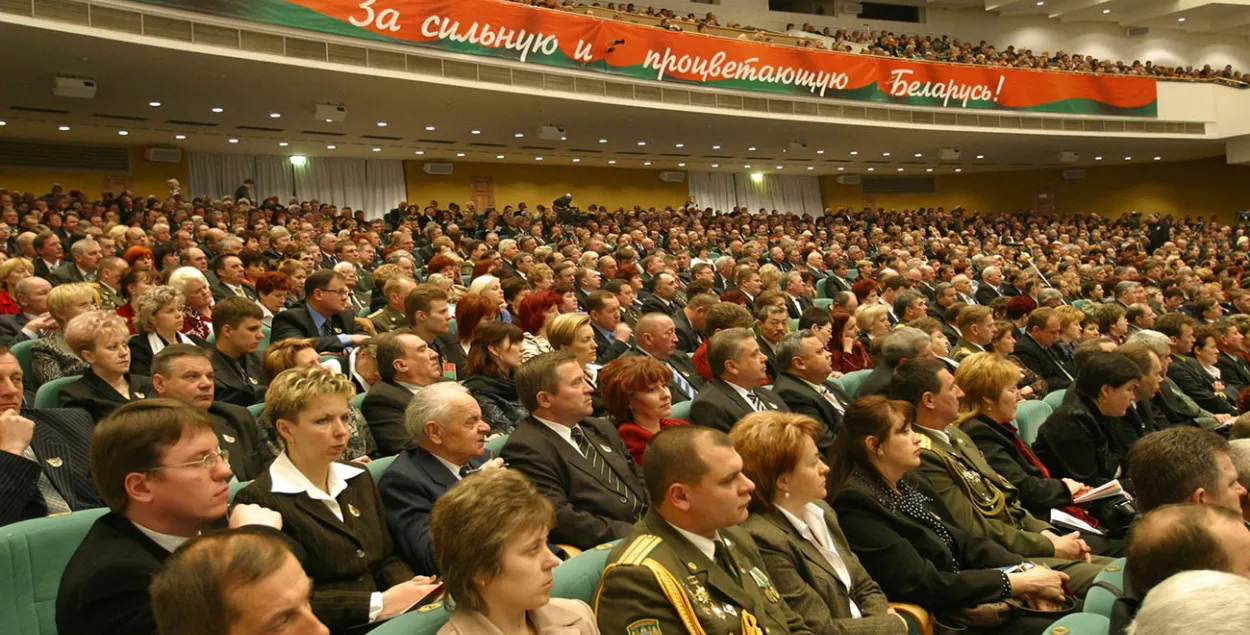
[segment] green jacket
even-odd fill
[[[768,576],[759,552],[746,530],[734,527],[718,531],[739,571],[740,583],[664,520],[654,508],[635,524],[631,532],[610,554],[595,599],[595,608],[600,632],[616,635],[782,635],[787,634],[812,635],[800,616],[787,605]]]
[[[945,428],[951,442],[944,441],[934,431],[915,425],[921,441],[921,472],[937,492],[950,511],[957,525],[971,533],[989,538],[1016,554],[1026,557],[1054,557],[1054,544],[1040,531],[1052,529],[1051,525],[1034,517],[1021,506],[1017,489],[992,469],[972,440],[956,426]]]
[[[381,309],[370,314],[368,318],[374,325],[378,335],[409,326],[407,318],[401,313],[388,305]]]

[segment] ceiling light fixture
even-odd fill
[[[875,167],[869,167],[868,170],[869,172],[873,172],[875,171]]]
[[[333,123],[333,119],[326,119],[325,122],[328,123]]]
[[[186,139],[186,135],[184,134],[179,134],[175,135],[175,140],[184,140]]]
[[[1040,1],[1036,2],[1036,6],[1041,7],[1045,5],[1045,2],[1042,0],[1038,0]]]
[[[514,137],[517,138],[523,138],[525,134],[521,133],[515,133]]]
[[[567,136],[561,136],[561,141],[565,141],[567,140]]]
[[[860,153],[857,151],[851,151],[849,154],[852,156],[856,156]]]
[[[711,149],[718,150],[722,147],[719,144],[717,145],[713,145]]]
[[[221,107],[213,107],[212,109],[211,107],[211,112],[216,113],[221,113],[225,110]]]
[[[838,171],[845,171],[845,167],[840,167],[839,166]]]
[[[903,167],[899,167],[898,169],[897,167],[897,172],[903,172],[904,170],[904,168]]]
[[[328,144],[326,147],[328,148],[326,149],[332,150],[336,149],[336,145],[332,144]]]
[[[388,122],[384,121],[378,121],[376,125],[379,127],[386,127],[388,126]]]
[[[501,155],[496,155],[496,158],[499,159],[504,159],[505,157],[505,155],[499,154]]]
[[[749,148],[748,146],[748,151],[756,151],[756,147],[754,146],[750,146]]]
[[[580,163],[581,159],[576,157],[572,159],[572,162],[576,163]]]
[[[1181,23],[1187,22],[1185,17],[1180,17],[1182,18],[1178,18],[1178,22]]]
[[[815,154],[822,155],[826,152],[823,150],[817,150]]]
[[[684,147],[684,143],[676,143],[675,146],[677,148],[682,148]]]
[[[1153,160],[1157,161],[1161,161],[1162,159],[1162,157],[1161,156],[1157,156],[1153,158],[1155,159]]]
[[[273,112],[269,114],[270,118],[275,118],[273,119],[281,118],[281,113],[277,112]]]
[[[915,152],[914,157],[918,158],[922,158],[923,154],[921,153],[916,153]]]
[[[157,101],[153,100],[155,101],[151,101],[147,104],[151,107],[159,107],[162,105],[160,101]]]
[[[934,169],[932,168],[928,168],[927,167],[926,172],[930,172],[930,173],[934,171]]]
[[[1132,157],[1130,156],[1126,156],[1124,160],[1127,161],[1132,161]]]
[[[1095,161],[1102,161],[1104,157],[1100,156],[1096,156],[1098,157],[1095,157]]]
[[[471,130],[471,134],[476,135],[480,135],[482,131],[478,130],[474,129],[475,130]]]
[[[777,167],[775,168],[779,170],[784,169],[784,166],[780,165],[776,166]]]
[[[750,177],[753,182],[758,183],[762,182],[764,179],[764,174],[757,172],[751,174]]]
[[[745,166],[744,164],[744,169],[750,169],[751,167],[751,165],[750,164],[746,164]]]
[[[126,130],[119,130],[118,133],[119,136],[128,136],[129,132]]]
[[[290,164],[294,166],[304,166],[307,162],[307,157],[302,155],[293,155],[288,158]]]
[[[278,144],[281,147],[287,147],[289,146],[289,142],[283,141]]]
[[[677,163],[678,167],[684,167],[687,165],[683,162]]]
[[[464,157],[465,155],[465,153],[461,153],[456,153],[456,156],[459,157]]]
[[[373,147],[372,150],[374,152],[381,152],[383,148],[379,147]]]
[[[608,142],[609,141],[605,138],[602,138],[597,141],[601,144],[604,144]]]
[[[58,130],[64,132],[64,131],[68,131],[71,129],[70,126],[66,125],[62,125],[58,127]]]
[[[643,165],[645,166],[649,166],[652,164],[651,161],[644,161]]]
[[[719,164],[715,163],[714,163],[710,165],[712,166],[710,167],[715,168],[719,168]]]
[[[641,141],[637,142],[638,147],[639,146],[646,146],[647,144],[648,143],[644,141]]]
[[[814,166],[807,166],[807,170],[813,170],[815,169]]]
[[[426,127],[425,125],[425,130],[429,131],[433,131],[437,128],[435,126],[431,125],[427,125]]]
[[[891,153],[889,152],[885,152],[881,155],[884,157],[890,157],[891,155]]]
[[[962,168],[957,168],[956,167],[955,172],[959,173],[962,172]]]
[[[983,155],[978,155],[975,157],[979,160],[981,160],[985,158],[985,156]]]
[[[538,161],[542,161],[544,157],[538,156],[534,158],[536,159],[534,160]]]
[[[608,160],[607,164],[608,163],[610,165],[614,165],[616,162],[616,160],[612,159],[614,160]]]
[[[418,150],[413,153],[416,155],[424,155],[424,151]]]
[[[228,142],[232,144],[236,144],[240,142],[238,138],[230,138],[229,137]]]
[[[1103,9],[1102,12],[1102,14],[1109,14],[1113,11],[1110,9]]]

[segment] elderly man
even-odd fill
[[[9,346],[22,341],[39,339],[52,333],[56,327],[56,323],[47,310],[47,300],[53,285],[44,278],[32,276],[19,281],[14,289],[14,299],[22,311],[14,315],[0,316],[0,345]]]
[[[95,282],[97,268],[102,256],[99,243],[90,239],[76,241],[71,248],[72,262],[66,262],[51,273],[50,277],[52,282],[56,284],[63,284],[75,282]]]
[[[223,254],[213,260],[212,267],[217,279],[216,283],[210,285],[215,303],[230,297],[241,297],[256,303],[259,298],[254,287],[245,283],[245,270],[241,259],[237,255]]]
[[[913,327],[901,327],[885,335],[881,347],[881,360],[865,378],[855,396],[856,399],[872,395],[884,395],[888,392],[894,371],[903,362],[910,359],[932,358],[936,356],[930,348],[931,339],[929,334]]]
[[[819,335],[811,330],[801,330],[785,336],[777,349],[777,362],[780,373],[776,379],[773,391],[793,412],[809,416],[823,424],[824,431],[815,441],[822,456],[826,456],[835,436],[842,426],[842,417],[851,400],[842,388],[828,379],[832,369],[831,357]]]
[[[406,299],[416,285],[412,279],[401,276],[390,279],[383,288],[383,292],[386,298],[386,306],[370,314],[368,318],[373,324],[377,333],[381,334],[408,327],[409,325],[404,309]]]
[[[410,438],[405,423],[405,410],[416,394],[426,387],[433,385],[441,379],[436,354],[422,338],[405,329],[381,335],[376,339],[379,380],[369,389],[361,405],[361,410],[377,443],[380,455],[395,455],[409,446]]]
[[[977,289],[975,296],[977,303],[988,306],[996,298],[1004,295],[1004,290],[1002,289],[1003,279],[1003,275],[1001,269],[996,266],[989,266],[984,269],[982,273],[982,282]]]
[[[707,350],[708,363],[714,378],[701,389],[691,405],[691,422],[728,432],[738,420],[750,413],[769,410],[790,411],[789,406],[771,391],[760,388],[767,376],[766,359],[754,334],[747,328],[728,328],[718,332],[709,339]]]
[[[669,385],[672,402],[679,403],[693,399],[705,383],[697,373],[691,360],[683,353],[676,348],[678,340],[674,320],[667,315],[660,313],[646,313],[639,319],[634,336],[635,347],[627,355],[648,355],[664,364],[674,373]]]
[[[354,315],[358,315],[370,306],[371,298],[371,292],[361,292],[358,288],[357,266],[353,262],[341,261],[334,265],[333,270],[343,276],[347,284],[349,309]]]
[[[479,470],[503,467],[502,458],[491,459],[483,444],[491,428],[483,421],[477,401],[463,386],[448,381],[427,387],[413,397],[404,414],[404,425],[412,440],[411,445],[400,453],[378,482],[390,532],[401,557],[417,574],[434,575],[438,573],[429,531],[430,516],[435,501],[462,477]]]

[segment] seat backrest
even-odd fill
[[[1032,400],[1019,403],[1016,416],[1016,423],[1021,439],[1031,446],[1036,441],[1040,427],[1053,411],[1051,407],[1042,401]]]
[[[692,401],[688,400],[678,403],[672,405],[671,417],[675,419],[680,419],[689,422],[689,418],[691,409]]]
[[[1110,622],[1108,617],[1096,614],[1086,613],[1073,613],[1062,618],[1054,623],[1045,631],[1044,635],[1108,635],[1110,631]]]
[[[356,315],[357,317],[366,318],[373,312],[369,306],[365,306],[358,311]]]
[[[827,293],[827,278],[822,278],[816,282],[816,294],[818,299],[826,299],[829,297]]]
[[[257,349],[257,353],[263,353],[267,349],[271,342],[271,328],[269,327],[262,326],[263,337]]]
[[[599,545],[567,560],[553,570],[553,584],[552,595],[556,597],[577,599],[593,606],[593,600],[610,551],[620,541],[614,541]]]
[[[1086,613],[1091,613],[1109,618],[1111,616],[1112,608],[1117,598],[1115,594],[1098,586],[1090,587],[1087,594],[1083,610]],[[1123,557],[1109,564],[1095,577],[1094,582],[1105,582],[1122,591],[1124,587],[1124,567],[1126,561]]]
[[[814,301],[815,306],[827,309],[831,309],[833,305],[833,300],[829,298],[815,298]]]
[[[375,482],[379,481],[382,475],[395,460],[395,456],[388,456],[375,459],[365,464],[371,476]]]
[[[435,635],[440,628],[446,623],[450,615],[443,601],[437,601],[421,607],[415,611],[399,616],[385,622],[370,631],[370,635]]]
[[[499,456],[503,447],[506,443],[510,435],[505,434],[487,440],[485,443],[485,448],[491,452],[493,456]]]
[[[792,333],[798,331],[799,319],[790,318],[787,322],[788,332]]]
[[[55,408],[59,407],[59,395],[61,391],[65,386],[82,378],[82,375],[71,375],[73,376],[62,377],[51,381],[39,387],[36,393],[35,404],[35,408]]]
[[[14,344],[9,351],[17,358],[24,377],[29,378],[32,383],[34,380],[33,367],[33,354],[31,349],[37,340],[28,340]]]
[[[237,481],[229,485],[229,503],[233,503],[234,499],[238,492],[247,487],[253,481],[247,480],[249,481]]]
[[[79,545],[95,521],[106,513],[108,509],[92,509],[55,517],[34,519],[0,527],[0,617],[0,635],[55,635],[55,601],[63,571]]]
[[[844,374],[840,379],[840,382],[846,392],[850,397],[855,398],[862,381],[872,372],[872,369],[863,369]]]
[[[1066,393],[1066,389],[1060,389],[1062,390],[1053,391],[1047,394],[1043,399],[1045,403],[1051,406],[1052,410],[1058,409],[1064,400]]]
[[[360,409],[363,403],[364,399],[367,395],[367,393],[361,393],[354,396],[351,400],[351,405],[358,409]]]
[[[251,414],[254,418],[258,418],[264,411],[265,407],[265,403],[261,402],[247,407],[247,409]]]

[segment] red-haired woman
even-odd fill
[[[869,278],[864,278],[856,282],[852,287],[852,291],[855,295],[859,305],[871,304],[875,304],[879,301],[878,285],[876,281]]]
[[[688,425],[687,421],[671,418],[672,402],[668,386],[672,378],[672,371],[662,363],[649,356],[639,355],[620,357],[610,362],[600,370],[598,377],[603,401],[617,428],[618,432],[635,462],[641,465],[644,450],[652,437],[663,429],[674,426]]]
[[[284,308],[287,295],[290,290],[291,278],[283,273],[275,271],[262,273],[255,279],[255,284],[263,314],[262,322],[264,326],[272,328],[272,322],[273,316]]]
[[[831,337],[828,346],[832,359],[832,366],[834,370],[844,374],[872,367],[870,352],[858,336],[860,332],[855,317],[849,312],[838,310],[832,313]]]
[[[456,307],[457,338],[461,347],[467,356],[474,340],[474,335],[479,325],[483,320],[492,321],[498,316],[499,308],[491,298],[483,295],[470,294],[463,297]]]
[[[537,356],[554,350],[547,338],[547,330],[552,320],[559,315],[559,310],[564,298],[561,294],[549,290],[531,293],[519,306],[517,317],[520,326],[525,332],[523,344],[523,362]]]
[[[123,258],[128,264],[132,271],[155,270],[155,257],[153,251],[145,247],[136,245],[129,248],[123,253]]]

